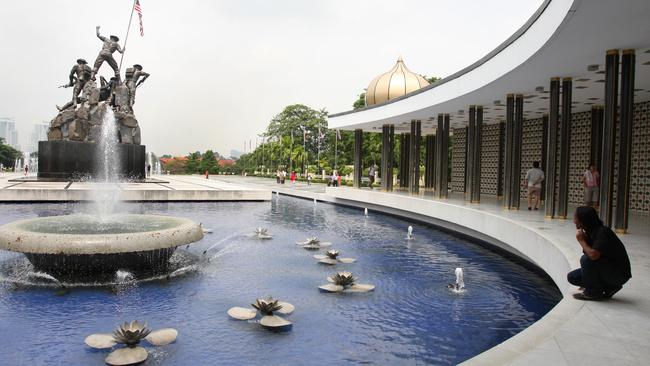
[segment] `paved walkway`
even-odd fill
[[[191,176],[168,175],[154,176],[150,182],[144,183],[109,183],[105,184],[85,182],[53,182],[19,181],[25,177],[21,174],[7,173],[0,173],[0,202],[82,201],[95,199],[98,190],[120,190],[119,199],[125,201],[188,201],[271,200],[271,192],[267,188],[226,182],[222,180],[207,180],[202,176],[195,175]]]
[[[597,302],[584,302],[572,299],[571,294],[577,290],[559,278],[564,275],[555,276],[558,285],[565,298],[545,317],[510,340],[468,361],[468,364],[564,365],[641,365],[650,364],[650,215],[632,214],[629,233],[621,236],[631,258],[633,278],[612,300]],[[573,268],[577,267],[581,251],[575,240],[575,228],[570,220],[545,220],[543,211],[505,211],[497,200],[482,198],[482,204],[469,204],[458,194],[446,200],[439,200],[426,193],[413,197],[404,192],[384,193],[366,190],[362,191],[370,203],[378,202],[383,195],[397,196],[408,206],[429,199],[432,205],[437,204],[453,205],[501,217],[528,228],[533,232],[540,233],[562,252],[567,261]],[[327,188],[322,184],[307,185],[302,183],[279,185],[272,179],[249,177],[227,177],[226,181],[269,189],[306,198],[332,201],[356,190],[349,188]]]

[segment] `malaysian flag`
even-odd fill
[[[141,36],[144,36],[144,31],[142,19],[142,11],[141,6],[139,0],[136,0],[135,2],[134,9],[138,14],[139,18],[140,32]]]

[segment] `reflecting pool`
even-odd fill
[[[122,205],[129,213],[177,216],[200,222],[209,232],[201,241],[176,249],[170,273],[142,278],[119,270],[113,279],[101,282],[66,283],[64,287],[45,273],[35,272],[20,254],[0,250],[0,349],[2,364],[57,365],[102,365],[108,352],[89,349],[82,341],[89,334],[110,331],[125,320],[144,320],[154,329],[172,327],[180,332],[175,344],[151,349],[146,365],[274,365],[311,364],[315,365],[372,364],[456,364],[488,349],[514,335],[545,315],[562,297],[550,280],[528,267],[471,242],[418,223],[372,212],[366,218],[361,210],[274,195],[272,202],[242,203],[135,203]],[[272,296],[291,303],[297,308],[289,317],[294,326],[290,332],[274,333],[251,322],[231,320],[225,312],[233,306],[247,306],[257,298]],[[24,218],[60,215],[89,211],[86,203],[3,205],[0,215],[0,225]],[[317,290],[336,270],[352,271],[360,282],[376,285],[375,291],[367,293],[325,294]],[[312,255],[325,252],[305,250],[294,243],[313,236],[328,242],[345,257],[358,259],[354,264],[321,265]],[[454,268],[463,267],[466,292],[453,294],[446,286],[455,280]],[[252,236],[257,227],[267,227],[274,239],[260,240]],[[408,226],[413,226],[413,240],[405,240]]]

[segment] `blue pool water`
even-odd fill
[[[275,196],[272,202],[242,203],[136,203],[122,206],[129,212],[172,215],[191,219],[214,231],[186,250],[211,261],[201,260],[197,271],[173,278],[106,286],[80,286],[63,293],[55,287],[31,286],[12,278],[0,276],[0,365],[101,365],[108,352],[89,349],[82,341],[89,334],[111,332],[122,320],[146,320],[151,328],[175,327],[180,332],[176,343],[159,348],[149,347],[150,355],[145,365],[237,365],[456,364],[486,350],[516,334],[547,313],[562,296],[554,285],[538,273],[478,245],[427,226],[372,212],[365,219],[361,210]],[[257,298],[271,295],[295,305],[297,311],[286,317],[294,323],[291,332],[275,333],[263,329],[254,323],[229,319],[225,311],[234,306],[247,306]],[[89,209],[86,204],[42,204],[20,205],[0,205],[0,225],[22,218],[68,214]],[[376,291],[364,294],[323,294],[316,289],[337,269],[353,271],[361,283],[375,284]],[[356,258],[356,263],[332,267],[319,264],[312,257],[315,253],[296,246],[294,242],[316,235],[342,252],[342,256]],[[455,267],[464,268],[467,292],[453,295],[445,286],[454,280]],[[0,251],[0,273],[21,260],[19,254]],[[257,226],[268,227],[274,238],[267,241],[254,240],[249,236]],[[408,225],[414,226],[414,240],[404,240]]]

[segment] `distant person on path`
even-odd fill
[[[28,165],[25,165],[24,168],[24,175],[27,176],[28,174],[29,169]]]
[[[296,179],[296,175],[295,171],[292,171],[290,176],[290,180],[293,186],[294,184],[295,186]]]
[[[310,186],[312,181],[312,177],[311,173],[308,173],[307,176],[307,185]]]
[[[337,175],[335,171],[334,170],[330,178],[330,182],[333,187],[336,187],[338,184],[337,179]]]
[[[594,207],[582,206],[575,210],[574,221],[577,229],[576,238],[584,253],[580,260],[580,268],[568,273],[567,278],[569,283],[584,289],[582,293],[573,294],[574,298],[582,300],[610,299],[631,277],[631,270],[629,258],[623,244],[613,231],[602,223]]]
[[[276,170],[276,183],[279,184],[280,184],[281,178],[281,172],[278,170]]]
[[[286,175],[286,171],[282,170],[281,173],[281,177],[280,175],[281,180],[280,182],[281,184],[285,184]]]
[[[205,179],[209,179],[209,170],[206,169],[205,172]]]
[[[527,194],[528,210],[535,209],[533,210],[538,210],[539,208],[541,196],[542,182],[545,178],[544,173],[539,167],[539,162],[535,161],[532,168],[527,171],[524,181],[524,184],[527,188]],[[535,200],[533,205],[533,195]]]
[[[147,177],[150,177],[151,175],[151,165],[147,165]]]
[[[587,170],[583,173],[582,180],[583,185],[584,189],[584,196],[583,201],[584,205],[593,207],[598,208],[599,202],[599,182],[600,178],[599,173],[594,163],[592,163]]]
[[[375,172],[376,170],[374,162],[369,169],[368,172],[369,184],[369,188],[370,186],[371,190],[375,180]]]

